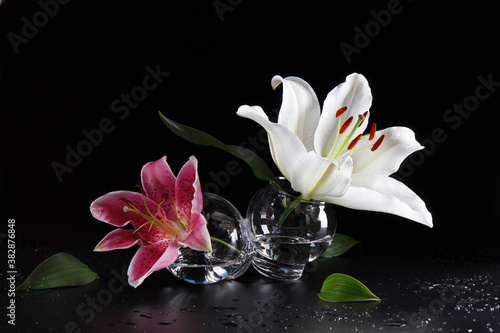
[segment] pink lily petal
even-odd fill
[[[125,212],[124,207],[129,206],[128,202],[137,208],[143,215],[149,215],[148,208],[152,214],[156,214],[158,210],[158,204],[139,193],[128,191],[116,191],[104,195],[94,201],[90,207],[92,215],[98,220],[120,227],[132,223],[135,229],[141,227],[137,233],[138,237],[149,243],[154,243],[165,238],[164,233],[159,230],[156,226],[151,226],[146,219],[138,214],[129,210]],[[165,214],[162,208],[159,213]],[[148,209],[146,209],[145,202],[147,203]]]
[[[124,198],[129,201],[135,203],[139,203],[142,201],[142,197],[139,193],[128,191],[114,191],[106,194],[93,201],[90,207],[91,213],[98,220],[120,227],[124,226],[137,219],[138,219],[140,224],[145,220],[137,215],[131,215],[130,213],[126,213],[123,208],[127,204],[119,198]]]
[[[191,216],[191,221],[189,224],[187,233],[190,234],[183,240],[179,239],[180,233],[178,236],[178,240],[182,245],[187,246],[191,248],[196,250],[203,251],[212,252],[211,242],[210,235],[206,226],[207,223],[203,215],[199,214]]]
[[[134,230],[132,229],[115,229],[106,235],[99,243],[95,248],[94,251],[104,252],[105,251],[109,251],[117,249],[124,249],[129,248],[139,242],[142,243],[136,236],[137,235],[133,234]]]
[[[188,225],[191,218],[192,214],[199,214],[203,207],[203,197],[197,170],[197,159],[193,156],[191,156],[187,163],[182,168],[179,172],[177,179],[175,191],[176,193],[176,201],[178,218],[182,221],[184,225]]]
[[[135,288],[141,284],[149,275],[156,271],[171,265],[178,257],[178,249],[180,248],[180,244],[175,241],[172,242],[164,241],[145,246],[141,246],[134,256],[129,266],[127,273],[129,277],[128,280],[129,284]]]
[[[162,205],[166,215],[165,217],[170,220],[176,220],[177,216],[176,213],[174,199],[175,201],[175,190],[176,178],[166,160],[166,155],[156,161],[148,163],[142,168],[141,173],[142,186],[147,197],[155,202],[159,203],[165,200]]]

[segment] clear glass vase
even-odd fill
[[[270,182],[255,194],[248,207],[247,216],[251,226],[251,239],[255,247],[252,263],[256,270],[265,276],[282,280],[296,280],[301,277],[306,264],[316,259],[328,248],[332,241],[335,232],[337,221],[336,213],[331,204],[317,201],[304,201],[298,197],[299,193],[294,192],[286,178],[277,178],[277,184]]]
[[[199,251],[188,248],[180,248],[177,260],[166,268],[176,277],[190,283],[197,284],[210,284],[229,279],[235,279],[244,273],[251,263],[252,251],[253,247],[249,239],[249,226],[248,221],[244,219],[240,213],[230,202],[223,198],[214,194],[204,193],[204,205],[202,214],[204,215],[207,221],[207,227],[211,237],[214,237],[223,242],[212,241],[212,253]]]

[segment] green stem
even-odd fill
[[[235,251],[239,254],[243,254],[246,255],[246,253],[244,253],[233,246],[222,240],[214,237],[210,237],[211,241],[221,244]]]
[[[298,207],[299,204],[303,201],[301,197],[302,196],[299,196],[287,207],[281,216],[277,224],[278,227],[282,227],[281,226],[288,216],[294,209]]]

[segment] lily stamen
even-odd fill
[[[347,111],[347,106],[345,106],[341,108],[336,112],[336,118],[337,118]]]
[[[132,235],[136,233],[145,225],[150,224],[150,228],[148,232],[148,234],[151,230],[153,222],[154,223],[153,221],[149,221],[147,222],[146,222],[141,225],[132,232]]]
[[[162,219],[164,218],[163,214],[162,214],[160,209],[161,205],[165,202],[166,198],[165,198],[158,204],[157,209],[157,216],[161,218]]]
[[[353,118],[352,115],[341,127],[339,131],[339,134],[344,134],[344,133],[348,128],[352,122]]]
[[[339,116],[339,128],[333,145],[326,157],[336,159],[346,150],[350,152],[343,157],[349,157],[357,152],[367,148],[371,148],[371,152],[377,150],[383,142],[385,135],[383,135],[373,144],[354,150],[353,150],[362,138],[368,136],[368,140],[371,141],[375,138],[377,128],[376,123],[372,123],[369,133],[364,135],[362,133],[357,135],[351,142],[351,140],[356,131],[356,129],[360,127],[366,119],[368,114],[368,111],[358,115],[358,120],[352,128],[350,133],[344,139],[344,134],[351,125],[353,118],[352,116],[340,126],[340,116],[348,109],[344,107],[338,110],[337,113]],[[338,138],[341,133],[342,135],[338,147],[337,144]]]
[[[385,136],[386,135],[382,135],[375,143],[371,149],[372,152],[377,150],[380,146],[384,140]]]
[[[363,134],[362,133],[358,135],[349,145],[347,149],[350,150],[352,150],[357,144],[360,140],[362,138]]]
[[[146,201],[146,197],[143,193],[141,196],[142,196],[144,205],[148,214],[153,218],[156,219],[151,212]]]
[[[158,205],[157,211],[158,211],[157,215],[155,216],[152,214],[146,202],[145,196],[143,195],[144,204],[148,214],[143,213],[128,200],[122,197],[118,199],[130,205],[123,208],[124,212],[131,212],[136,214],[142,217],[147,221],[138,227],[134,233],[145,225],[150,224],[149,228],[148,233],[151,232],[153,225],[162,230],[166,231],[168,233],[175,232],[183,232],[187,229],[180,223],[174,224],[169,222],[165,223],[166,220],[161,212],[160,208],[161,204],[167,199],[162,200]]]
[[[138,184],[134,185],[137,187],[143,196],[145,196],[145,192],[142,186]]]
[[[374,122],[371,127],[369,135],[369,141],[373,140],[374,136],[375,138],[376,130],[376,123]]]
[[[356,130],[365,119],[364,115],[360,114],[358,117],[358,121],[357,122],[353,127],[347,138],[341,140],[339,147],[336,149],[336,153],[332,158],[337,159],[344,150],[349,144]],[[353,117],[351,116],[346,123],[349,122],[349,126],[352,122]],[[342,127],[346,126],[344,124]]]

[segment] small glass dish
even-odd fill
[[[210,284],[219,282],[228,279],[234,279],[242,275],[247,269],[252,261],[253,246],[249,239],[249,225],[248,221],[244,219],[238,210],[227,200],[217,195],[208,193],[204,193],[204,205],[202,214],[204,215],[207,221],[207,227],[212,239],[212,252],[197,251],[189,248],[181,248],[177,260],[167,268],[173,275],[180,279],[193,284]]]
[[[254,245],[253,266],[260,273],[265,276],[280,280],[289,281],[297,280],[302,276],[305,265],[314,260],[324,253],[331,243],[336,230],[337,218],[332,205],[317,201],[300,199],[292,189],[288,181],[283,178],[277,178],[279,188],[275,183],[270,182],[255,194],[248,207],[247,215],[251,228],[251,234],[250,238]]]

